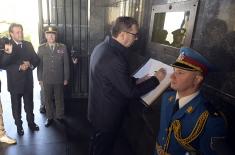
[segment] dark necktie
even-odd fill
[[[174,116],[175,112],[179,110],[179,100],[178,98],[175,102],[173,110],[173,114]]]
[[[18,45],[21,49],[22,47],[22,43],[19,43]]]
[[[54,47],[52,44],[50,47],[51,51],[53,51]]]

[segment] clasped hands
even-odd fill
[[[28,69],[31,65],[29,61],[23,61],[23,64],[20,65],[19,70],[23,70],[24,71]],[[12,44],[5,44],[5,48],[4,52],[8,54],[11,54],[12,52]]]
[[[23,71],[27,70],[31,65],[29,61],[23,61],[23,64],[21,64],[19,69]]]

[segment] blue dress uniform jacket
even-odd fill
[[[188,144],[197,151],[204,155],[213,155],[217,153],[213,149],[213,139],[221,137],[225,138],[225,120],[216,113],[212,114],[209,114],[207,119],[201,131],[199,131],[200,134],[193,140],[189,137],[196,125],[199,118],[207,109],[205,105],[208,103],[203,97],[200,93],[188,103],[183,107],[177,111],[173,115],[173,108],[175,103],[175,99],[176,93],[172,91],[173,92],[168,92],[164,94],[161,107],[160,129],[157,140],[158,148],[163,149],[165,144],[167,144],[167,137],[169,138],[170,137],[167,151],[166,152],[172,155],[185,155],[186,152],[191,152],[184,147],[176,140],[174,131],[172,131],[169,137],[168,136],[170,126],[173,121],[178,120],[180,121],[181,127],[179,131],[181,134],[181,138],[183,139],[188,137],[191,142]],[[200,124],[202,123],[197,123]]]
[[[123,46],[111,37],[107,37],[103,42],[96,46],[91,56],[90,65],[89,93],[88,104],[88,118],[96,130],[108,132],[114,132],[119,129],[122,121],[122,119],[125,115],[127,108],[129,99],[137,98],[155,88],[160,82],[154,77],[140,84],[136,85],[134,80],[131,76],[129,72],[128,60],[128,49]]]

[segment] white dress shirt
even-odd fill
[[[195,97],[199,94],[200,91],[198,91],[190,95],[180,98],[179,98],[178,91],[176,95],[176,100],[179,99],[179,105],[179,109],[186,105],[188,103]]]

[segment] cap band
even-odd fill
[[[184,64],[191,67],[196,70],[201,72],[205,74],[206,72],[207,74],[207,67],[200,63],[194,60],[189,57],[185,56],[184,53],[181,53],[177,60],[176,61],[176,62]]]

